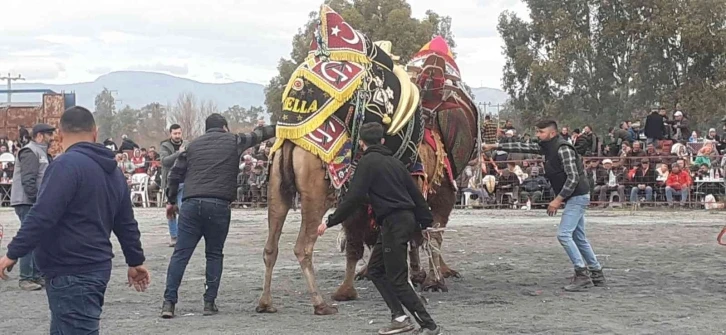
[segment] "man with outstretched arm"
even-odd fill
[[[144,291],[150,283],[149,274],[143,264],[145,260],[137,222],[134,217],[128,185],[114,158],[114,153],[101,144],[97,144],[97,129],[92,113],[85,108],[76,106],[65,111],[61,117],[58,137],[65,152],[47,166],[36,201],[26,216],[18,233],[8,246],[8,252],[0,261],[0,278],[7,279],[5,270],[13,266],[17,260],[34,250],[37,264],[48,280],[46,292],[51,313],[50,334],[99,334],[99,322],[112,267],[113,249],[110,239],[111,231],[118,237],[128,267],[128,284],[135,287],[137,291]]]
[[[418,333],[429,335],[440,334],[440,329],[428,313],[419,297],[409,282],[407,255],[409,242],[416,231],[430,227],[433,220],[431,212],[424,198],[404,164],[392,156],[392,152],[384,145],[384,129],[379,123],[366,123],[361,128],[359,145],[364,151],[350,184],[349,190],[337,207],[336,211],[321,223],[318,229],[318,235],[322,236],[326,229],[341,223],[369,198],[378,223],[381,227],[381,232],[372,250],[368,266],[368,274],[392,313],[392,324],[378,331],[382,335],[404,333],[415,328],[402,308],[405,306],[421,327]]]
[[[584,290],[592,286],[605,286],[605,280],[602,269],[585,234],[585,214],[590,202],[589,183],[581,158],[575,150],[574,146],[559,135],[556,121],[546,120],[536,124],[536,135],[539,139],[539,143],[525,143],[515,142],[500,144],[488,144],[484,145],[484,151],[500,150],[512,153],[526,153],[543,155],[545,176],[550,182],[553,189],[558,196],[548,204],[547,212],[550,216],[554,216],[563,203],[565,206],[558,230],[558,240],[564,248],[575,268],[575,276],[572,283],[563,287],[567,291],[579,291]]]

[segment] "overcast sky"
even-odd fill
[[[30,82],[43,82],[51,84],[90,81],[105,73],[122,70],[140,70],[161,72],[205,82],[243,81],[266,84],[275,73],[278,59],[289,55],[292,37],[307,20],[307,13],[318,9],[323,0],[213,0],[208,2],[196,0],[66,0],[23,0],[19,1],[2,1],[3,18],[0,22],[0,74],[21,74]],[[501,41],[496,30],[497,19],[500,12],[510,9],[526,17],[527,10],[520,0],[410,0],[415,17],[423,17],[426,10],[431,9],[442,15],[451,15],[457,43],[458,63],[465,80],[472,86],[500,87],[502,66]]]

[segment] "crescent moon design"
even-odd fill
[[[342,23],[351,30],[353,34],[353,38],[352,39],[348,39],[344,37],[340,36],[341,39],[346,42],[353,45],[357,44],[360,42],[360,38],[357,33],[350,25],[345,22]]]

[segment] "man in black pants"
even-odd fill
[[[168,214],[174,211],[180,183],[184,183],[183,205],[179,214],[178,239],[168,267],[164,300],[161,314],[162,318],[173,318],[178,296],[178,291],[186,267],[200,239],[205,238],[206,273],[203,315],[212,315],[218,312],[215,302],[220,284],[223,267],[223,249],[229,229],[231,212],[230,206],[237,196],[236,178],[239,171],[239,159],[244,151],[275,135],[275,126],[258,127],[252,133],[236,135],[229,133],[227,121],[221,114],[213,113],[205,121],[206,133],[191,142],[185,151],[179,155],[169,173],[167,195],[168,202],[167,209]]]
[[[408,243],[414,233],[420,229],[430,227],[433,218],[426,202],[403,163],[392,156],[392,152],[383,145],[384,128],[378,123],[367,123],[361,127],[359,144],[364,151],[350,185],[349,190],[334,212],[318,227],[318,234],[322,236],[326,229],[339,224],[352,214],[369,197],[377,221],[381,226],[381,232],[371,254],[368,269],[369,275],[392,313],[391,325],[380,330],[380,335],[395,334],[411,331],[414,327],[404,311],[402,305],[406,307],[421,327],[418,333],[430,335],[440,334],[440,329],[429,315],[420,299],[409,282],[408,265],[407,261]]]

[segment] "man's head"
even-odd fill
[[[650,166],[650,161],[646,158],[645,158],[641,160],[640,164],[643,169],[648,169]]]
[[[703,174],[708,173],[710,169],[708,165],[706,164],[701,164],[699,168],[699,172]]]
[[[629,128],[629,123],[627,121],[623,121],[620,125],[620,128],[624,130],[630,129]]]
[[[590,163],[590,167],[593,168],[597,168],[599,164],[599,161],[595,159],[594,159],[589,162]]]
[[[360,136],[359,145],[365,150],[370,146],[380,144],[384,144],[384,131],[383,126],[378,123],[372,122],[362,125],[360,131]]]
[[[679,158],[676,162],[676,163],[681,169],[685,168],[686,164],[685,166],[685,160],[681,158]]]
[[[148,153],[147,149],[146,148],[142,148],[140,149],[141,153],[142,156],[146,156]]]
[[[680,173],[681,171],[681,166],[677,163],[676,163],[672,165],[671,169],[671,173],[676,174]]]
[[[170,135],[170,139],[174,142],[179,143],[182,139],[182,129],[180,125],[178,124],[172,124],[169,129]]]
[[[490,121],[491,120],[491,116],[487,114],[485,117],[486,122],[487,121]]]
[[[660,107],[658,113],[662,116],[666,116],[667,112],[667,109],[664,107]]]
[[[561,134],[566,135],[570,134],[569,133],[569,128],[567,127],[562,127],[561,130]]]
[[[634,152],[640,152],[642,149],[642,145],[641,143],[636,141],[636,142],[633,143],[633,147],[632,147]]]
[[[154,152],[156,151],[156,147],[155,146],[151,146],[148,148],[148,152]]]
[[[683,113],[680,111],[676,111],[674,114],[674,118],[679,121],[683,119]]]
[[[604,159],[602,163],[604,168],[608,170],[609,170],[613,167],[613,163],[612,160],[608,159]]]
[[[588,125],[587,125],[583,127],[583,134],[588,134],[592,132],[592,127]]]
[[[58,137],[62,147],[67,148],[76,143],[81,142],[88,142],[95,143],[97,140],[97,127],[92,113],[86,108],[78,106],[70,107],[61,115]]]
[[[513,127],[513,125],[511,121],[512,120],[506,120],[505,122],[505,126],[508,127]]]
[[[260,165],[256,165],[253,170],[253,172],[257,175],[261,175],[263,172],[263,167]]]
[[[221,129],[226,132],[230,130],[228,130],[228,125],[227,121],[221,114],[217,113],[213,113],[207,117],[205,121],[205,131],[209,131],[211,129]]]
[[[716,132],[715,128],[710,128],[709,131],[709,137],[714,138],[715,138],[716,134]]]
[[[577,128],[573,130],[573,135],[580,135],[581,133],[580,129],[577,129]]]
[[[50,125],[41,123],[34,126],[32,132],[33,141],[39,144],[49,145],[51,139],[56,129]]]
[[[656,153],[656,149],[654,144],[652,143],[648,143],[646,149],[648,153]]]
[[[539,122],[535,125],[537,138],[541,141],[548,141],[554,138],[558,135],[557,123],[553,120],[544,120]]]

